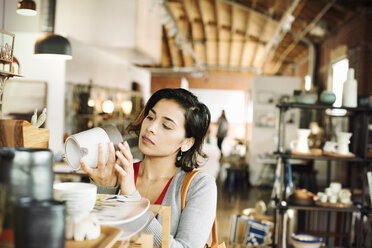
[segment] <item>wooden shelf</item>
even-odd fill
[[[22,77],[21,75],[8,72],[1,70],[0,71],[0,75],[4,77],[10,78],[11,77]]]
[[[291,159],[297,159],[316,160],[323,160],[342,161],[363,163],[372,163],[372,159],[371,158],[351,157],[341,157],[322,155],[322,156],[302,155],[295,155],[287,153],[276,153],[280,156],[284,158]]]
[[[310,104],[292,103],[280,103],[282,104],[277,104],[276,107],[284,109],[286,108],[290,108],[309,109],[316,109],[320,110],[333,109],[342,109],[353,112],[367,112],[372,113],[372,108],[364,107],[357,107],[353,108],[349,107],[334,107],[330,105],[318,104]]]
[[[353,206],[346,208],[325,207],[324,207],[313,205],[309,206],[299,205],[287,205],[288,209],[302,210],[311,211],[324,211],[343,212],[360,212],[360,208]]]

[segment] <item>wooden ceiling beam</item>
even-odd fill
[[[163,25],[162,29],[163,31],[162,38],[162,52],[161,63],[161,67],[171,67],[172,64],[170,52],[168,40],[166,33],[165,27]]]
[[[263,57],[266,58],[264,59],[262,67],[264,67],[267,62],[267,61],[271,61],[272,57],[273,56],[269,54],[273,47],[280,43],[286,32],[285,29],[283,32],[283,28],[288,18],[293,14],[301,0],[294,0],[285,13],[282,17],[272,36],[272,37],[266,45]],[[275,53],[274,52],[273,50],[271,54]]]
[[[273,22],[278,23],[280,23],[275,19],[274,19],[270,16],[262,13],[254,9],[256,5],[256,0],[253,0],[252,3],[252,7],[247,7],[247,6],[237,2],[233,0],[218,0],[218,1],[226,3],[231,5],[242,9],[248,12],[251,12],[261,16],[268,19]]]
[[[233,67],[236,66],[241,66],[242,57],[244,45],[245,40],[246,42],[247,17],[248,13],[244,10],[235,6],[232,6],[231,20],[232,24],[231,35],[232,39],[230,53],[229,62],[229,66]]]
[[[214,1],[212,0],[198,0],[198,4],[203,22],[204,23],[206,42],[206,51],[207,57],[206,55],[207,60],[206,61],[207,65],[217,65],[218,63],[218,56],[217,37],[218,33],[217,30],[217,26],[207,25],[209,23],[216,23],[215,11],[214,6]]]
[[[206,56],[205,31],[197,1],[198,0],[183,0],[183,4],[186,15],[188,18],[190,22],[191,29],[190,38],[192,41],[193,47],[196,54],[199,58],[202,64],[206,64]]]
[[[232,34],[231,26],[232,28],[231,11],[231,6],[219,1],[215,1],[215,10],[218,27],[217,31],[218,33],[218,41],[219,39],[218,46],[218,65],[225,66],[229,65],[229,60],[232,38]]]
[[[305,37],[306,35],[315,25],[327,12],[331,7],[335,4],[336,0],[330,0],[323,8],[318,14],[300,34],[300,37]],[[288,55],[296,46],[300,39],[299,38],[295,38],[294,42],[292,42],[282,54],[281,52],[279,59],[274,68],[274,70],[276,73],[279,69],[282,62]]]
[[[207,35],[205,26],[203,20],[201,8],[200,3],[202,1],[196,0],[192,0],[193,2],[193,4],[196,8],[198,16],[200,17],[202,30],[203,30],[204,38],[204,59],[205,57],[204,64],[206,65],[208,62],[207,43],[206,40],[207,39]],[[184,0],[187,1],[189,0]]]
[[[171,12],[175,19],[176,19],[179,30],[186,38],[189,37],[191,32],[190,27],[188,20],[188,19],[185,18],[186,16],[182,2],[169,2],[168,5]],[[188,67],[193,66],[194,63],[192,58],[188,50],[185,49],[177,44],[178,49],[178,53],[177,55],[179,58],[181,62],[182,66],[184,66]]]

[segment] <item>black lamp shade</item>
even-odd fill
[[[17,6],[17,10],[16,12],[21,15],[31,16],[36,15],[36,5],[34,1],[32,0],[22,0],[18,2]]]
[[[71,46],[69,41],[65,38],[61,36],[57,35],[53,33],[47,33],[41,37],[37,40],[34,47],[34,51],[35,55],[43,55],[47,56],[48,55],[52,56],[59,55],[63,57],[65,58],[63,59],[71,59],[72,55]]]

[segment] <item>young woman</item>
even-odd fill
[[[205,173],[198,173],[192,181],[189,187],[186,199],[186,206],[181,213],[181,188],[186,173],[199,167],[201,158],[207,158],[201,149],[210,123],[210,112],[204,104],[198,101],[197,97],[185,89],[161,89],[152,95],[144,109],[135,121],[127,129],[139,135],[139,149],[144,155],[143,161],[135,164],[126,141],[118,146],[120,150],[115,152],[113,144],[109,143],[109,159],[105,165],[103,143],[99,147],[99,162],[97,168],[91,168],[85,165],[83,157],[80,162],[82,167],[98,187],[98,193],[116,194],[120,188],[120,194],[136,197],[144,197],[149,199],[152,204],[171,205],[171,214],[170,247],[190,247],[194,248],[203,247],[209,238],[216,212],[217,192],[215,181],[213,177]],[[154,233],[154,246],[161,246],[162,218],[160,214],[156,219],[154,218],[144,231]]]

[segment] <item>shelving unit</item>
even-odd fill
[[[331,213],[339,213],[350,214],[352,219],[349,224],[349,232],[332,233],[321,231],[312,233],[318,235],[346,238],[350,247],[363,247],[364,243],[362,231],[363,225],[362,221],[354,224],[359,231],[355,231],[355,239],[351,238],[354,234],[351,223],[355,221],[355,215],[361,215],[360,220],[372,213],[371,208],[365,199],[366,194],[365,189],[367,187],[366,178],[366,173],[370,164],[372,164],[372,158],[367,158],[369,117],[372,113],[372,108],[337,108],[326,105],[300,104],[293,103],[283,103],[276,106],[279,110],[278,143],[277,150],[275,154],[280,173],[279,177],[280,179],[279,187],[276,192],[280,192],[275,197],[276,209],[274,217],[274,232],[273,237],[274,247],[284,247],[289,243],[286,239],[287,235],[286,230],[286,225],[284,216],[288,208],[306,213],[314,212],[328,212],[327,227],[328,228]],[[327,181],[329,184],[330,178],[330,165],[331,161],[342,162],[355,165],[360,166],[363,173],[362,178],[362,198],[361,202],[356,202],[350,207],[341,208],[316,206],[317,205],[306,206],[289,204],[287,201],[286,191],[284,186],[285,168],[285,164],[290,159],[315,160],[323,160],[327,161]],[[349,119],[349,129],[353,134],[350,146],[351,152],[355,154],[355,157],[340,157],[323,155],[319,156],[303,155],[294,155],[285,150],[285,115],[288,110],[295,108],[305,110],[314,110],[325,111],[328,109],[342,109],[346,110],[346,115]],[[351,190],[353,193],[355,185],[352,185]]]
[[[70,134],[77,133],[90,128],[101,126],[108,124],[114,124],[122,134],[126,127],[134,118],[141,109],[142,95],[140,91],[132,91],[115,88],[111,88],[93,84],[91,81],[89,84],[83,84],[67,83],[65,94],[66,102],[65,108],[66,114],[65,125],[66,129],[65,132],[70,135]],[[111,100],[114,105],[114,111],[110,114],[104,113],[102,109],[102,104],[104,100]],[[130,101],[132,104],[131,113],[125,114],[121,106],[122,101]],[[88,106],[88,100],[93,100],[94,106]]]
[[[21,76],[12,72],[13,58],[14,47],[15,39],[15,35],[11,33],[4,30],[0,29],[0,120],[2,117],[3,93],[5,88],[6,81],[10,78],[15,77],[19,77]]]

